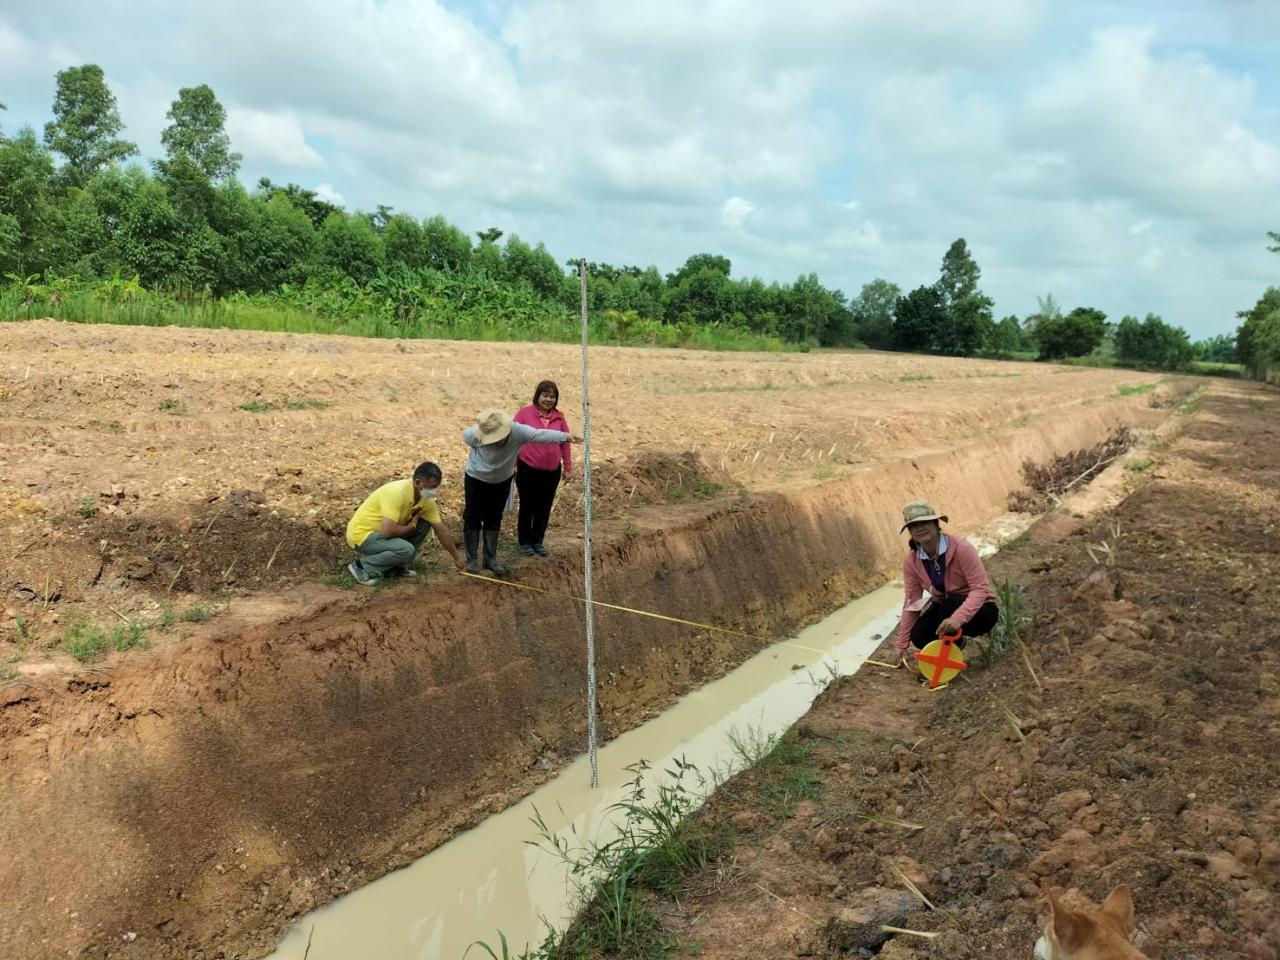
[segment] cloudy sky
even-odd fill
[[[1233,331],[1236,313],[1280,280],[1280,255],[1267,253],[1265,233],[1280,228],[1280,7],[1272,0],[1062,0],[863,0],[572,2],[568,0],[229,0],[197,4],[156,0],[7,0],[0,8],[0,121],[8,129],[47,121],[57,69],[89,61],[103,65],[131,137],[148,157],[157,156],[165,112],[181,86],[209,83],[229,110],[229,127],[247,185],[264,176],[302,183],[354,210],[385,203],[417,217],[441,213],[471,232],[492,225],[547,244],[555,255],[674,269],[692,252],[729,255],[736,273],[786,281],[811,270],[851,295],[876,276],[910,287],[933,280],[948,243],[962,235],[975,253],[998,315],[1033,312],[1037,295],[1051,291],[1064,306],[1095,305],[1111,315],[1157,313],[1200,336]]]

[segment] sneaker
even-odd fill
[[[419,576],[419,571],[411,567],[404,567],[399,570],[400,575],[413,578]]]
[[[358,585],[366,586],[370,586],[374,585],[378,578],[367,573],[357,560],[352,562],[347,565],[348,570]]]
[[[547,557],[550,553],[542,543],[532,545],[532,552],[541,557]]]
[[[533,556],[537,549],[535,546],[524,544],[519,544],[518,549],[519,553],[524,556]]]

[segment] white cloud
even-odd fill
[[[1129,198],[1180,214],[1235,218],[1249,209],[1251,197],[1262,191],[1274,194],[1280,187],[1280,150],[1247,127],[1247,115],[1255,95],[1249,79],[1221,71],[1201,56],[1182,54],[1159,57],[1152,50],[1155,31],[1151,28],[1118,27],[1097,31],[1085,57],[1064,64],[1028,95],[1015,125],[1014,142],[1047,145],[1066,162],[1079,190]]]
[[[323,182],[316,185],[314,189],[317,197],[322,200],[341,207],[345,202],[343,196],[335,190],[332,184]]]
[[[0,21],[0,63],[5,63],[9,65],[9,69],[25,66],[29,55],[30,45],[24,37],[8,23]]]
[[[483,21],[442,0],[337,0],[305,17],[283,0],[238,0],[189,8],[151,0],[110,0],[112,15],[89,17],[74,0],[43,0],[0,15],[0,88],[11,109],[3,123],[46,120],[56,58],[102,63],[119,98],[130,136],[154,156],[165,111],[180,86],[208,81],[229,108],[229,130],[249,184],[265,173],[321,186],[353,209],[386,203],[419,216],[441,212],[469,231],[492,225],[547,244],[555,255],[674,267],[695,251],[724,252],[738,271],[786,281],[811,270],[850,293],[878,274],[907,287],[934,280],[943,251],[957,235],[969,240],[1000,312],[1028,312],[1044,291],[1115,313],[1154,310],[1179,323],[1223,325],[1275,264],[1260,242],[1265,230],[1280,228],[1280,115],[1226,50],[1260,48],[1265,2],[1171,10],[1150,0],[1085,0],[1067,7],[1034,0],[992,4],[976,0],[862,0],[856,3],[655,0],[645,5],[553,0],[492,5]]]
[[[725,199],[721,207],[721,219],[731,230],[742,231],[747,218],[755,209],[755,205],[745,198],[740,196],[734,196]]]
[[[232,105],[227,108],[227,131],[235,148],[251,163],[265,162],[298,169],[314,169],[325,166],[324,159],[318,151],[308,144],[302,123],[296,115],[287,111],[266,111]]]

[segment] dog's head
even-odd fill
[[[1065,906],[1051,891],[1047,896],[1050,914],[1045,924],[1043,935],[1035,944],[1034,953],[1035,960],[1133,960],[1145,956],[1127,942],[1134,924],[1134,907],[1129,889],[1122,885],[1114,889],[1100,908],[1073,909]]]

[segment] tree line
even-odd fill
[[[59,71],[50,120],[39,135],[30,127],[0,137],[0,268],[30,308],[53,307],[87,285],[104,302],[152,295],[178,302],[203,300],[294,308],[331,318],[377,313],[382,331],[412,336],[424,317],[456,318],[461,335],[485,335],[484,324],[500,317],[526,335],[569,329],[580,295],[574,264],[561,263],[544,247],[491,227],[471,235],[439,215],[420,220],[380,204],[374,211],[348,212],[305,187],[261,179],[249,190],[237,178],[240,160],[226,131],[226,111],[208,85],[180,89],[167,114],[162,157],[142,165],[136,145],[125,138],[117,104],[99,65],[88,64]],[[722,331],[742,345],[778,342],[800,346],[864,346],[960,356],[1083,357],[1107,349],[1120,362],[1178,370],[1199,359],[1235,359],[1227,337],[1192,345],[1184,332],[1153,315],[1109,324],[1102,311],[1084,305],[1064,314],[1049,295],[1029,317],[993,318],[993,301],[980,290],[981,271],[962,238],[945,252],[937,282],[907,292],[879,277],[850,299],[809,271],[788,284],[734,276],[728,257],[698,252],[665,276],[656,267],[589,263],[588,298],[593,322],[619,342],[693,343],[708,331]]]
[[[1237,332],[1236,349],[1239,360],[1253,377],[1274,382],[1280,381],[1280,287],[1270,286],[1252,308],[1239,312],[1238,317],[1242,322]],[[1271,242],[1268,248],[1271,252],[1280,253],[1280,232],[1269,232],[1268,236]]]

